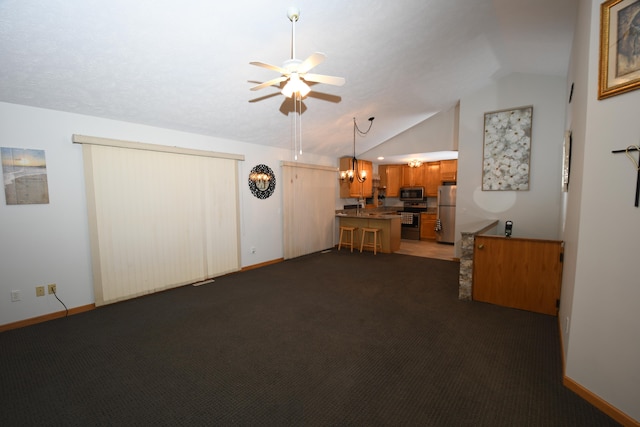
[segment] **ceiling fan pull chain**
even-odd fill
[[[297,162],[297,142],[296,117],[295,112],[296,108],[294,102],[294,112],[292,116],[292,130],[293,150],[293,157]]]
[[[298,103],[299,125],[299,153],[301,157],[302,155],[302,124],[301,115],[302,111],[301,100],[301,96],[298,92],[297,99]]]
[[[294,109],[292,118],[293,122],[292,126],[293,148],[294,160],[297,161],[298,159],[298,129],[297,104],[296,100],[298,95],[294,93],[293,103]]]

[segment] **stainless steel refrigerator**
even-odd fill
[[[456,185],[446,185],[438,187],[438,200],[436,231],[436,241],[440,243],[447,243],[451,244],[455,243],[455,222],[456,200]]]

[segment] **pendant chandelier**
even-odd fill
[[[355,145],[356,135],[365,136],[371,129],[374,118],[373,116],[368,119],[370,123],[368,129],[365,131],[360,130],[356,123],[356,119],[354,116],[353,121],[354,126],[353,131],[353,156],[350,163],[350,169],[344,171],[340,171],[340,180],[344,182],[344,181],[348,180],[351,184],[356,178],[358,182],[363,183],[365,182],[367,178],[365,170],[359,170],[358,165],[358,160],[356,157]]]

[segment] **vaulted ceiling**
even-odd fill
[[[291,24],[286,15],[288,7],[299,7],[301,15],[296,27],[296,57],[302,60],[314,52],[323,52],[328,58],[312,72],[345,77],[345,86],[311,85],[312,93],[303,100],[302,124],[304,151],[336,157],[352,153],[353,117],[366,129],[368,117],[376,116],[370,135],[358,140],[357,152],[365,152],[439,112],[453,107],[461,97],[513,72],[566,75],[578,0],[270,0],[238,0],[225,2],[209,0],[1,0],[0,5],[0,101],[126,121],[283,148],[291,148],[291,103],[273,86],[252,93],[249,88],[279,75],[274,71],[250,65],[250,61],[261,61],[280,66],[290,55]]]

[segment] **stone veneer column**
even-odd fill
[[[471,232],[463,232],[461,242],[460,270],[459,271],[459,300],[472,301],[472,289],[473,267],[473,262],[475,233]]]
[[[473,264],[475,241],[475,236],[484,233],[494,228],[494,235],[499,220],[490,220],[479,224],[475,227],[469,227],[476,231],[461,232],[461,250],[459,276],[459,300],[472,301],[473,271]]]

